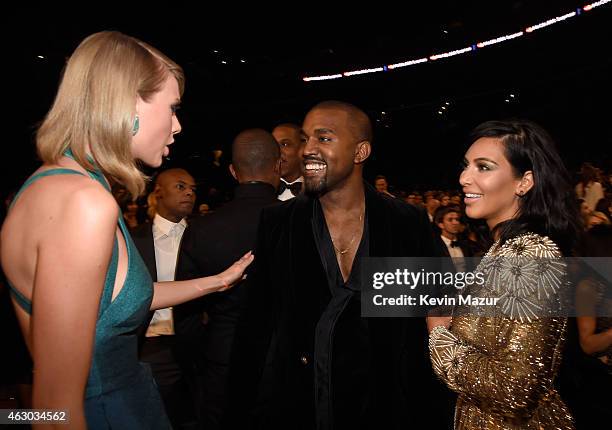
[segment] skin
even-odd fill
[[[387,190],[388,185],[386,180],[384,179],[377,179],[375,182],[375,187],[378,192],[386,192]]]
[[[195,181],[189,173],[182,169],[171,169],[161,173],[156,182],[155,191],[154,189],[157,204],[156,209],[160,216],[175,223],[192,213],[196,198],[196,186]]]
[[[596,334],[596,325],[597,321],[595,317],[586,315],[595,315],[597,312],[597,293],[596,286],[589,278],[578,283],[576,290],[576,304],[580,314],[585,315],[576,318],[580,345],[585,353],[591,355],[604,351],[612,345],[612,328]],[[608,362],[607,356],[597,357],[604,363]]]
[[[437,199],[431,196],[430,195],[427,199],[425,206],[429,214],[433,216],[437,208],[440,207],[440,201]]]
[[[505,157],[503,144],[499,138],[480,138],[472,144],[465,155],[464,162],[465,166],[459,178],[464,194],[478,194],[477,198],[465,197],[466,211],[467,216],[474,219],[484,219],[491,230],[498,224],[516,216],[519,206],[519,194],[528,192],[533,186],[533,174],[530,170],[518,177],[510,163]],[[451,322],[451,317],[428,317],[427,322],[429,330],[438,325],[449,327]]]
[[[303,124],[303,133],[305,144],[303,155],[305,189],[307,193],[318,195],[335,248],[342,250],[349,248],[345,254],[335,253],[345,283],[349,276],[353,262],[363,231],[363,214],[365,210],[365,201],[362,175],[363,163],[370,155],[370,142],[360,139],[350,125],[353,120],[347,111],[337,108],[315,108],[308,113]],[[323,167],[319,170],[308,170],[310,165],[318,165]]]
[[[458,196],[452,196],[450,199],[450,204],[452,204],[456,206],[459,206],[461,202],[461,197],[457,195]]]
[[[140,129],[132,139],[132,155],[151,167],[159,167],[162,163],[162,157],[169,154],[169,147],[174,141],[174,135],[181,132],[181,125],[175,113],[180,103],[180,94],[177,80],[169,76],[159,92],[155,93],[148,102],[138,97],[136,105],[136,112],[139,118]]]
[[[115,238],[118,243],[118,264],[112,299],[120,293],[127,273],[128,259],[125,240],[117,225],[119,209],[112,195],[99,183],[88,176],[82,167],[70,158],[62,157],[57,164],[44,164],[38,171],[54,168],[67,168],[79,171],[86,175],[60,175],[41,178],[26,189],[7,215],[0,237],[2,265],[11,284],[33,303],[34,311],[31,316],[15,304],[16,314],[34,363],[33,409],[69,409],[71,416],[70,428],[86,428],[83,406],[84,393],[91,362],[99,304]],[[171,77],[148,103],[137,99],[135,108],[140,118],[140,128],[131,145],[134,157],[154,167],[159,165],[180,126],[171,108],[178,95],[178,83]],[[242,277],[242,273],[254,258],[249,253],[220,275],[187,281],[155,283],[152,310],[176,305],[212,292],[226,290]]]
[[[456,240],[457,236],[461,229],[460,216],[457,212],[451,212],[446,214],[441,222],[437,224],[440,229],[443,236],[451,240]]]
[[[512,167],[505,156],[502,142],[496,138],[482,138],[474,142],[465,155],[466,166],[460,176],[460,181],[464,194],[474,193],[481,195],[476,198],[465,197],[466,211],[467,216],[474,219],[485,219],[491,230],[498,224],[512,218],[517,214],[520,199],[517,194],[528,192],[533,185],[533,177],[532,172],[526,172],[522,177],[517,177]]]
[[[302,162],[301,155],[303,148],[300,130],[292,127],[282,125],[276,127],[272,132],[272,134],[279,144],[281,152],[281,177],[288,182],[292,182],[302,176]]]
[[[383,194],[387,195],[391,197],[395,197],[388,191],[388,184],[386,180],[387,179],[379,179],[375,181],[375,187],[377,191]]]

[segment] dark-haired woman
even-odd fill
[[[560,361],[567,321],[558,312],[566,281],[566,268],[560,258],[570,251],[580,226],[568,175],[550,137],[541,127],[525,120],[485,122],[476,128],[471,137],[472,144],[466,154],[460,181],[465,196],[466,212],[469,218],[486,220],[495,241],[477,269],[484,274],[485,284],[471,286],[467,293],[496,300],[496,304],[486,309],[477,305],[464,305],[456,308],[452,317],[429,318],[431,360],[435,372],[453,390],[459,394],[455,417],[455,429],[573,429],[572,418],[553,385]]]

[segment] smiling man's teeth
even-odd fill
[[[475,194],[471,193],[467,193],[464,195],[468,198],[477,198],[482,196],[482,194]]]
[[[306,170],[321,170],[325,168],[326,166],[323,164],[314,163],[310,164],[306,164],[305,167]]]

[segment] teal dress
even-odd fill
[[[153,283],[149,273],[129,234],[121,213],[118,219],[120,230],[125,238],[129,263],[125,283],[117,296],[112,299],[118,261],[118,245],[116,237],[111,260],[106,276],[96,326],[94,349],[85,395],[85,413],[89,429],[129,429],[133,430],[146,429],[170,429],[171,425],[165,414],[164,407],[149,367],[145,364],[138,361],[137,346],[137,330],[147,318],[153,294]],[[28,179],[15,197],[15,201],[26,187],[35,181],[46,176],[69,174],[83,174],[75,170],[60,168],[41,172]],[[28,313],[32,314],[32,303],[18,291],[9,285],[12,294],[19,305]],[[97,171],[90,171],[89,175],[110,190],[101,173]]]

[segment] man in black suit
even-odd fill
[[[368,283],[361,276],[361,262],[364,257],[433,256],[434,252],[430,224],[424,210],[378,193],[362,179],[363,166],[371,151],[372,131],[370,120],[362,110],[343,102],[330,101],[318,104],[307,115],[303,124],[305,144],[303,155],[305,194],[280,205],[264,209],[259,228],[254,269],[250,276],[249,303],[238,337],[235,353],[236,367],[231,380],[239,389],[234,390],[236,414],[248,428],[335,429],[407,429],[415,422],[427,422],[427,428],[448,428],[448,423],[437,425],[439,404],[430,387],[437,387],[428,359],[426,326],[423,318],[361,318],[360,290]]]
[[[434,234],[435,244],[440,255],[447,257],[451,257],[455,270],[461,272],[469,271],[474,269],[472,262],[469,265],[464,258],[472,257],[473,255],[469,240],[460,238],[461,222],[461,210],[455,206],[441,206],[434,212],[434,223],[438,232]]]
[[[192,211],[196,200],[194,178],[184,169],[175,168],[163,171],[157,176],[154,186],[155,216],[151,223],[143,224],[131,232],[133,239],[154,281],[169,281],[174,280],[176,262],[181,238],[187,225],[186,218]],[[189,428],[189,423],[195,421],[190,392],[185,375],[189,373],[179,352],[174,329],[174,317],[172,307],[155,311],[152,315],[140,345],[140,359],[150,364],[155,379],[158,386],[168,415],[175,429]]]
[[[252,129],[241,132],[235,139],[232,146],[232,163],[229,170],[239,184],[235,190],[234,199],[213,213],[192,220],[183,237],[176,276],[178,280],[208,276],[218,273],[238,258],[254,248],[259,217],[263,207],[276,203],[276,190],[279,184],[280,172],[280,149],[273,136],[264,130]],[[200,300],[177,307],[177,313],[181,313],[181,320],[177,325],[177,331],[188,333],[200,331],[203,335],[201,348],[201,381],[203,396],[199,406],[203,428],[210,429],[222,428],[225,418],[228,400],[227,385],[235,329],[244,307],[248,290],[247,280],[227,291],[208,296]],[[208,314],[208,321],[204,329],[201,318],[202,310]]]
[[[303,144],[301,137],[301,127],[295,124],[288,123],[284,123],[277,126],[273,129],[272,134],[279,144],[281,153],[281,180],[279,189],[278,200],[285,201],[291,199],[300,194],[303,186],[301,155]]]

